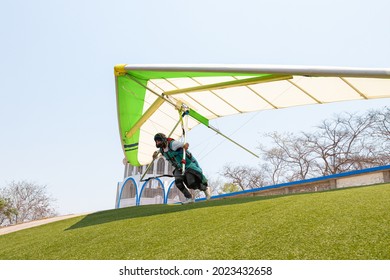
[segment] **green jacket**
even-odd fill
[[[172,150],[172,145],[175,140],[170,140],[172,141],[168,141],[168,150],[166,153],[163,148],[160,148],[160,153],[169,161],[170,161],[174,168],[180,170],[182,169],[183,149],[184,148],[180,148],[176,150]],[[207,180],[203,174],[203,172],[197,161],[193,155],[187,150],[186,153],[186,160],[185,169],[190,169],[194,170],[198,172],[202,175],[202,181],[203,183],[207,182]]]

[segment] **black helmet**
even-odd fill
[[[162,142],[162,145],[158,145],[156,142],[156,146],[157,148],[161,148],[161,147],[165,148],[167,144],[167,138],[165,134],[161,133],[157,133],[154,137],[154,141],[157,141],[158,140]]]

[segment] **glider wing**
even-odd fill
[[[390,97],[390,69],[336,68],[322,67],[275,66],[253,65],[117,65],[114,69],[116,81],[117,106],[120,135],[124,152],[129,163],[136,167],[150,163],[152,154],[156,149],[154,144],[153,137],[158,131],[177,139],[183,134],[179,123],[183,105],[189,108],[188,130],[201,123],[212,128],[210,120],[225,116],[262,110],[286,108],[293,106],[328,103],[332,102]]]

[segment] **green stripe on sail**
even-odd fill
[[[192,109],[189,110],[189,115],[200,122],[201,123],[208,127],[209,127],[209,119],[208,119],[205,117],[201,115]]]
[[[134,166],[139,166],[140,164],[138,160],[138,146],[140,134],[140,129],[129,138],[126,137],[126,132],[130,130],[141,117],[142,115],[146,90],[145,88],[147,81],[140,81],[141,85],[131,80],[124,76],[118,76],[117,81],[118,115],[121,138],[126,157],[130,164]]]

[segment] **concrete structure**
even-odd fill
[[[390,165],[389,165],[347,172],[321,177],[286,183],[259,188],[221,195],[214,198],[221,198],[233,196],[258,196],[281,195],[298,193],[322,191],[350,187],[362,186],[383,183],[390,183]]]
[[[124,181],[118,183],[116,197],[115,208],[119,208],[131,206],[154,204],[176,203],[184,200],[184,196],[176,187],[174,183],[174,179],[171,175],[173,170],[172,166],[165,158],[161,157],[154,161],[153,165],[147,172],[147,166],[142,166],[136,167],[129,164],[128,162],[124,161],[125,166]],[[146,171],[147,173],[141,182],[141,177]]]
[[[175,203],[183,201],[184,197],[174,184],[174,178],[163,176],[165,174],[172,174],[172,166],[163,157],[154,162],[154,165],[144,178],[155,178],[140,183],[140,179],[147,166],[139,167],[133,167],[126,163],[125,170],[125,178],[123,182],[118,183],[115,208],[120,208],[130,206],[150,204]],[[259,188],[213,196],[212,199],[220,199],[228,197],[249,196],[259,196],[280,195],[298,193],[323,191],[327,190],[350,187],[369,185],[390,182],[390,165],[355,171],[348,172],[327,176],[263,187]],[[196,200],[204,200],[203,196]]]

